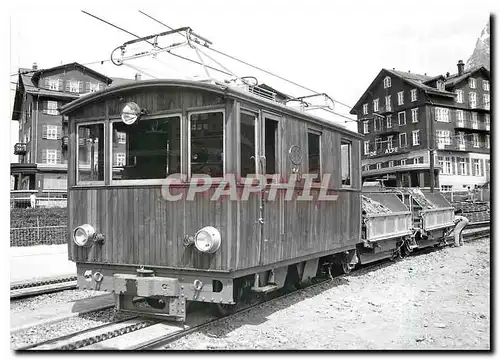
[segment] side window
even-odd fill
[[[223,135],[224,131],[224,114],[221,110],[216,112],[212,112],[193,114],[190,115],[190,164],[191,175],[196,174],[205,174],[214,177],[223,177],[224,168],[223,167],[224,158],[223,147],[224,140]]]
[[[320,152],[320,134],[313,132],[308,132],[308,162],[309,166],[308,170],[308,174],[312,174],[317,175],[314,181],[320,181],[321,171],[321,167],[320,163],[321,159]]]
[[[342,186],[352,187],[352,160],[351,155],[352,148],[352,144],[349,140],[342,139],[341,144],[341,172]]]
[[[97,124],[79,125],[77,131],[77,140],[76,140],[78,148],[77,153],[77,182],[96,181],[104,181],[104,124],[98,122]]]
[[[164,179],[171,174],[180,173],[180,151],[181,147],[180,132],[180,116],[171,116],[157,119],[143,119],[131,125],[127,125],[120,121],[112,122],[112,151],[111,155],[112,167],[112,180]]]
[[[241,177],[245,177],[250,174],[256,174],[255,163],[256,163],[255,152],[256,141],[255,134],[256,126],[255,122],[256,116],[245,112],[241,112],[240,117],[240,153],[241,159],[240,163],[241,165],[240,170]]]
[[[265,117],[265,149],[266,165],[265,174],[275,174],[277,170],[277,165],[278,137],[278,121],[273,120]]]

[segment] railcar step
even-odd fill
[[[262,293],[268,293],[274,291],[278,289],[278,286],[273,284],[270,284],[265,286],[259,287],[252,287],[251,290],[255,292]]]

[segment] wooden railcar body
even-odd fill
[[[297,266],[300,272],[305,273],[309,262],[322,257],[354,249],[360,241],[361,213],[360,135],[335,124],[232,87],[201,82],[174,80],[152,80],[117,86],[78,99],[62,108],[61,113],[69,118],[68,205],[69,210],[68,233],[68,258],[77,263],[79,287],[116,291],[121,275],[134,276],[139,268],[151,269],[156,277],[175,280],[174,285],[186,300],[233,303],[233,279],[268,272],[258,280],[262,287],[276,273],[283,274],[288,266]],[[284,191],[278,191],[275,201],[265,201],[271,184],[263,191],[250,194],[248,200],[223,198],[216,201],[210,199],[223,179],[219,179],[203,193],[196,193],[193,200],[187,200],[190,184],[197,181],[191,166],[190,119],[194,113],[221,112],[223,116],[223,177],[233,173],[238,180],[244,162],[253,161],[257,173],[269,175],[266,170],[274,165],[274,172],[287,179],[293,174],[308,174],[308,133],[312,132],[320,137],[320,174],[331,174],[328,185],[314,185],[311,194],[315,197],[324,187],[338,196],[336,200],[320,201],[286,200]],[[138,122],[178,115],[180,126],[180,161],[177,165],[186,178],[174,187],[181,200],[166,201],[162,192],[164,181],[160,179],[113,180],[112,154],[113,142],[112,124],[120,122],[121,111],[127,102],[135,103],[148,112]],[[82,141],[78,139],[78,128],[87,124],[103,124],[104,142],[99,143],[99,163],[104,176],[98,181],[81,181],[77,179],[78,153]],[[221,247],[212,255],[183,244],[183,237],[196,233],[203,226],[213,226],[221,232]],[[255,159],[241,159],[241,114],[253,116],[255,132]],[[88,247],[77,246],[72,239],[74,228],[83,224],[90,224],[104,236],[104,242]],[[266,124],[275,123],[275,145],[274,164],[258,162],[265,154]],[[341,178],[341,141],[350,144],[350,186],[343,186]],[[290,153],[293,146],[302,148],[303,156],[299,164],[292,163]],[[200,290],[193,289],[193,282],[199,278],[206,285]],[[215,291],[212,285],[215,280],[220,281],[223,289]],[[104,275],[99,282],[90,276],[97,272]],[[301,185],[295,185],[296,190],[301,192]],[[244,186],[237,181],[239,190]]]

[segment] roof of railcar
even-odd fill
[[[103,90],[83,96],[67,104],[60,108],[60,113],[65,115],[75,110],[105,97],[125,91],[135,90],[143,88],[160,87],[175,87],[188,88],[209,91],[229,96],[250,102],[275,111],[329,127],[337,131],[348,135],[352,137],[362,139],[363,135],[336,124],[333,122],[320,117],[305,113],[275,102],[266,99],[250,93],[236,87],[220,83],[209,83],[198,81],[175,79],[156,79],[154,80],[143,80],[109,87]]]

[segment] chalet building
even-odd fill
[[[457,65],[457,73],[452,75],[429,76],[394,70],[382,69],[349,113],[357,115],[359,132],[365,135],[362,153],[362,177],[364,181],[385,179],[385,186],[431,187],[430,156],[434,152],[435,187],[444,190],[463,190],[468,187],[481,186],[490,182],[490,72],[484,67],[478,67],[465,71],[464,64],[460,59]]]
[[[59,115],[58,109],[62,106],[87,93],[99,91],[110,85],[114,80],[76,62],[47,69],[38,69],[35,63],[31,69],[19,68],[12,118],[19,122],[19,142],[14,147],[14,154],[18,156],[20,162],[11,164],[11,174],[14,178],[14,190],[35,190],[41,192],[57,190],[65,190],[67,186],[67,137],[63,135],[67,132],[67,119]],[[82,156],[89,156],[84,151]]]

